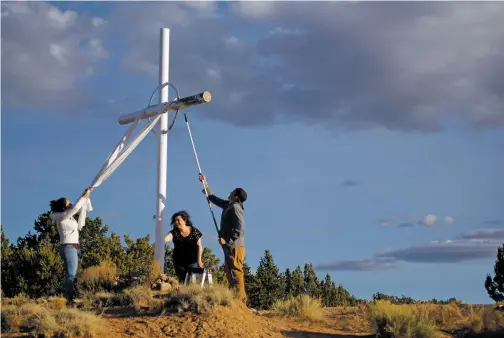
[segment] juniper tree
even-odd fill
[[[305,286],[304,277],[301,269],[298,265],[294,271],[293,271],[291,279],[291,293],[290,293],[292,297],[295,297],[304,293],[305,291]]]
[[[79,233],[79,242],[81,247],[79,261],[79,265],[82,270],[91,266],[99,265],[101,261],[108,260],[114,262],[119,272],[123,270],[122,263],[124,258],[122,245],[121,244],[121,237],[112,232],[111,237],[107,237],[108,225],[104,224],[99,216],[94,219],[86,217],[85,225]]]
[[[335,306],[336,304],[336,295],[334,282],[331,279],[330,275],[327,272],[325,279],[322,283],[322,304],[325,306]]]
[[[493,278],[488,273],[485,282],[485,287],[489,296],[496,302],[504,301],[504,243],[497,249],[497,258],[494,265],[494,272],[495,274]]]
[[[126,244],[124,259],[124,269],[123,273],[130,276],[136,276],[142,279],[147,278],[150,274],[154,257],[154,243],[149,243],[150,239],[150,235],[149,234],[144,237],[138,238],[134,241],[129,235],[124,235],[124,239]]]
[[[253,308],[260,308],[261,304],[261,289],[256,277],[256,275],[252,273],[250,266],[245,261],[243,265],[244,276],[245,284],[245,289],[247,297],[247,306]]]
[[[289,268],[288,267],[285,271],[284,275],[285,279],[285,285],[284,298],[288,298],[291,296],[292,286],[292,274]]]
[[[12,257],[14,251],[13,246],[9,241],[3,230],[3,226],[0,226],[1,247],[0,251],[1,271],[1,282],[2,296],[9,295],[18,293],[14,290],[11,290],[10,287],[15,285],[16,277],[14,267],[14,261]],[[6,290],[6,286],[9,288]]]
[[[319,297],[319,284],[318,279],[311,263],[306,263],[304,267],[304,283],[305,289],[308,294],[314,298]]]
[[[279,274],[279,268],[275,264],[272,256],[269,250],[265,250],[264,256],[261,259],[256,274],[256,279],[260,288],[258,309],[268,309],[275,301],[283,298],[284,289],[283,288],[281,276]]]

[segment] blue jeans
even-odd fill
[[[75,281],[77,273],[78,265],[78,259],[79,249],[78,249],[71,245],[66,245],[64,246],[60,246],[59,251],[64,263],[65,275],[64,285],[65,287],[65,297],[69,303],[72,303],[75,295],[74,288]]]
[[[198,264],[197,263],[193,263],[186,266],[175,265],[175,272],[178,278],[180,283],[184,283],[187,271],[191,268],[197,268],[198,266]]]

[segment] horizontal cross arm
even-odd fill
[[[197,105],[207,103],[211,101],[211,95],[209,91],[204,91],[204,92],[190,96],[163,103],[158,104],[136,112],[121,115],[118,120],[119,124],[123,125],[128,124],[134,122],[140,115],[140,119],[144,119],[148,118],[164,113],[171,111],[180,110],[188,108]]]

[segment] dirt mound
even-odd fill
[[[178,293],[152,295],[144,295],[143,291],[134,287],[125,295],[131,298],[131,302],[124,302],[118,305],[104,300],[102,308],[85,309],[82,305],[80,309],[67,309],[64,303],[58,299],[37,304],[33,301],[21,300],[14,301],[9,305],[2,306],[2,319],[11,312],[15,314],[20,302],[25,302],[25,305],[37,306],[36,314],[45,309],[56,319],[70,311],[76,318],[89,317],[95,318],[91,330],[83,331],[86,325],[81,321],[73,321],[75,328],[79,327],[80,336],[89,336],[110,338],[123,337],[269,337],[321,338],[326,337],[338,338],[362,336],[368,336],[373,330],[364,319],[359,308],[323,308],[321,316],[315,321],[297,317],[281,317],[271,311],[262,311],[258,312],[226,298],[227,291],[216,288],[211,292],[206,293],[197,288],[182,289]],[[2,337],[28,337],[27,331],[19,326],[17,330],[10,330],[9,335],[2,331]],[[9,321],[19,323],[25,319],[32,318],[22,310],[18,316]],[[53,321],[37,321],[27,321],[40,328],[53,324]],[[65,326],[56,321],[59,330],[65,327],[74,331],[65,320]],[[174,308],[171,305],[174,299],[179,301]],[[29,332],[34,334],[39,331],[32,328]],[[107,295],[113,298],[118,295]],[[14,310],[9,312],[8,307]],[[99,297],[106,298],[104,294]],[[64,336],[76,336],[72,334]]]
[[[105,314],[104,319],[109,331],[107,338],[124,337],[247,337],[255,338],[266,337],[320,338],[327,337],[337,338],[354,337],[370,337],[372,330],[366,322],[361,319],[361,315],[354,309],[336,308],[324,308],[324,316],[323,320],[315,322],[306,321],[295,318],[281,318],[271,315],[268,311],[256,312],[243,306],[238,305],[233,307],[217,307],[207,314],[196,314],[189,312],[181,315],[175,314],[168,314],[157,316],[137,316],[125,312],[121,317],[117,314]]]
[[[239,305],[233,308],[227,307],[218,307],[208,314],[196,314],[188,312],[182,315],[170,314],[162,315],[158,316],[128,317],[119,318],[114,315],[105,315],[106,324],[110,327],[108,338],[123,336],[146,337],[156,337],[160,336],[169,337],[249,337],[253,338],[266,337],[284,337],[271,321],[268,318],[259,316],[249,309]]]

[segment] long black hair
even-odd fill
[[[60,213],[65,211],[68,207],[67,208],[66,203],[67,199],[64,197],[58,198],[60,199],[50,201],[50,204],[51,212],[56,213]],[[70,204],[69,207],[71,207]]]
[[[176,218],[179,216],[184,220],[187,226],[193,227],[193,225],[189,214],[184,210],[180,211],[179,211],[173,214],[171,218],[171,223],[172,227],[174,227]]]

